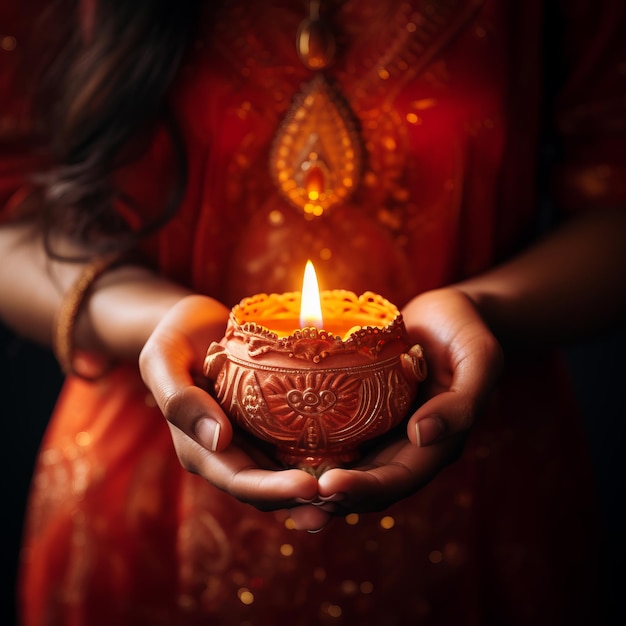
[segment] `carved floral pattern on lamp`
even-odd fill
[[[426,377],[426,364],[420,345],[411,345],[399,310],[380,295],[368,292],[358,296],[351,291],[333,290],[319,293],[325,328],[310,326],[300,327],[301,292],[278,294],[260,294],[246,298],[232,309],[225,336],[221,341],[212,343],[207,352],[204,369],[205,375],[212,380],[217,400],[232,421],[254,436],[274,446],[276,459],[287,466],[294,466],[316,473],[355,461],[360,456],[362,443],[382,435],[397,425],[406,417],[416,396],[418,385]]]

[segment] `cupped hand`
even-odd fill
[[[460,454],[466,434],[474,422],[490,393],[501,369],[502,353],[498,342],[484,323],[471,300],[459,290],[448,288],[427,292],[413,299],[402,311],[406,327],[412,340],[423,347],[428,369],[427,380],[421,384],[419,409],[408,419],[406,430],[370,454],[356,468],[327,470],[319,479],[319,508],[331,515],[351,512],[382,510],[419,489]]]
[[[157,326],[146,343],[140,355],[139,364],[142,377],[168,422],[174,446],[181,464],[186,469],[201,476],[221,490],[262,510],[295,509],[317,496],[317,480],[311,475],[298,469],[281,470],[259,452],[249,448],[234,438],[231,423],[218,404],[203,387],[202,368],[208,345],[223,338],[229,311],[222,305],[208,296],[190,295],[182,299],[170,309]],[[296,514],[298,527],[307,529],[318,528],[325,522],[327,515],[305,504],[304,509]]]

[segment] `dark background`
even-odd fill
[[[57,364],[50,352],[18,337],[0,325],[0,409],[2,417],[2,522],[3,538],[2,577],[3,611],[0,622],[9,625],[15,622],[15,576],[26,497],[36,453],[62,380]],[[626,433],[626,396],[624,392],[626,369],[626,331],[612,334],[571,350],[569,356],[573,378],[583,412],[596,472],[605,531],[605,551],[616,578],[623,571],[626,555],[622,539],[626,523],[622,501],[626,494],[623,447]],[[617,585],[613,595],[615,623],[625,623],[626,611],[621,605],[621,588]]]

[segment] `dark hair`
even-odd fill
[[[56,257],[50,234],[62,232],[90,245],[98,251],[131,247],[143,236],[156,230],[169,220],[178,207],[186,182],[186,160],[184,147],[174,121],[168,111],[164,96],[175,75],[197,16],[198,0],[86,0],[64,0],[54,5],[57,12],[62,5],[72,13],[57,13],[53,22],[50,14],[43,22],[57,29],[56,41],[47,56],[49,62],[42,75],[36,100],[40,104],[51,168],[41,177],[44,227],[48,252]],[[111,184],[111,173],[145,147],[149,129],[159,119],[166,124],[175,150],[178,171],[172,192],[157,218],[132,229],[113,209],[113,200],[120,194]],[[92,6],[93,12],[88,17],[81,13],[81,7]],[[59,30],[57,25],[64,22],[66,27]]]

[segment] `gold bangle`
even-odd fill
[[[66,375],[78,376],[83,379],[93,381],[98,379],[108,371],[108,367],[102,372],[95,376],[82,374],[75,369],[74,364],[75,349],[74,344],[74,332],[77,318],[90,290],[96,281],[103,273],[119,264],[125,258],[120,254],[111,254],[96,258],[84,268],[82,272],[63,299],[59,310],[56,316],[53,330],[52,345],[53,351],[61,368]]]

